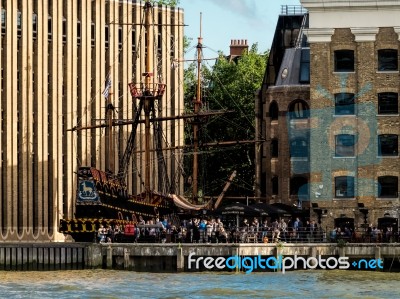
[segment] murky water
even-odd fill
[[[141,273],[122,271],[98,270],[79,270],[75,271],[29,272],[0,272],[0,298],[7,298],[130,298],[161,298],[165,299],[188,298],[309,298],[400,298],[400,273],[390,273],[357,271],[300,271],[283,273],[254,273],[250,274],[210,273],[191,273],[169,274]]]

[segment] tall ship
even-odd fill
[[[99,124],[87,126],[76,126],[67,130],[72,134],[81,131],[99,129],[105,131],[105,143],[108,148],[104,169],[88,166],[79,166],[76,173],[77,177],[77,185],[75,203],[75,211],[73,219],[61,219],[59,232],[70,235],[77,241],[92,241],[94,234],[101,225],[120,225],[135,224],[142,220],[161,218],[167,218],[172,224],[179,225],[179,213],[186,213],[207,208],[207,204],[195,205],[185,198],[174,193],[167,178],[167,169],[163,149],[163,135],[161,121],[191,119],[195,122],[200,116],[201,112],[195,108],[194,114],[183,114],[163,117],[160,115],[162,100],[165,95],[166,85],[163,80],[159,65],[153,61],[155,44],[153,27],[158,26],[165,26],[165,24],[155,23],[156,18],[153,5],[150,1],[146,0],[143,9],[143,16],[140,21],[141,33],[145,35],[145,43],[146,53],[139,59],[144,59],[145,71],[138,82],[129,83],[129,89],[135,116],[131,119],[119,119],[115,117],[117,108],[113,103],[112,82],[108,77],[103,94],[106,100],[105,107],[105,118],[101,119]],[[138,153],[144,161],[143,174],[138,174],[142,183],[142,189],[135,195],[130,194],[127,183],[131,156]],[[115,164],[115,138],[117,134],[116,129],[129,127],[130,131],[123,153],[119,155],[118,168]],[[139,126],[145,127],[142,134],[144,140],[142,149],[136,149]],[[158,190],[154,190],[154,181],[157,181]],[[156,157],[156,162],[151,161],[151,157]],[[180,24],[168,26],[183,26]],[[122,24],[130,26],[135,24]],[[113,71],[111,66],[110,73]]]

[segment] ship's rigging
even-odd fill
[[[113,106],[111,98],[112,93],[107,97],[106,110],[106,118],[99,120],[103,123],[87,126],[76,126],[68,131],[77,131],[101,128],[105,128],[105,132],[107,148],[106,153],[106,168],[109,173],[113,173],[122,182],[126,182],[131,157],[135,148],[138,128],[139,124],[144,124],[144,176],[139,175],[143,181],[146,197],[146,201],[152,201],[149,197],[151,192],[150,180],[151,174],[150,151],[156,151],[158,175],[164,179],[158,181],[158,190],[166,194],[174,190],[171,185],[167,176],[166,165],[162,151],[162,146],[165,141],[162,131],[160,122],[164,120],[171,120],[182,119],[176,116],[164,117],[157,117],[157,113],[160,109],[156,102],[161,99],[165,91],[166,85],[162,83],[162,75],[161,68],[153,65],[154,47],[155,43],[154,36],[154,20],[153,7],[149,0],[144,3],[144,15],[139,24],[111,22],[114,25],[130,25],[128,26],[143,25],[144,30],[139,37],[139,44],[143,34],[146,38],[145,70],[142,74],[143,78],[140,82],[134,82],[129,84],[129,90],[134,102],[134,115],[132,119],[124,120],[118,120],[113,117],[114,111],[119,108]],[[125,149],[119,159],[118,168],[118,172],[115,171],[114,158],[115,145],[113,132],[115,126],[125,126],[131,124],[131,132],[127,140]],[[153,136],[155,145],[155,150],[151,150],[151,136]],[[134,70],[133,74],[135,74],[136,63],[134,63]],[[134,60],[138,57],[136,50]],[[151,124],[153,124],[153,132],[151,132]],[[181,26],[181,24],[176,24],[172,26]],[[112,65],[109,72],[112,73]]]
[[[201,148],[212,146],[225,146],[257,142],[253,140],[202,142],[199,137],[201,125],[211,116],[222,115],[230,111],[225,110],[215,111],[210,111],[203,109],[202,92],[202,74],[201,66],[204,59],[202,52],[203,46],[202,42],[201,21],[200,16],[200,33],[197,44],[197,57],[195,61],[197,65],[197,78],[196,95],[193,101],[193,112],[179,115],[165,116],[158,116],[160,109],[159,103],[164,95],[166,86],[162,81],[161,67],[154,66],[153,58],[154,40],[153,31],[154,17],[151,12],[153,7],[150,2],[145,1],[143,22],[146,36],[146,69],[143,75],[144,80],[138,83],[130,83],[128,88],[135,103],[134,108],[134,115],[132,119],[115,119],[113,115],[118,107],[114,107],[112,100],[112,92],[107,99],[106,108],[106,117],[100,124],[88,126],[77,126],[69,130],[74,131],[101,128],[105,128],[108,148],[106,162],[106,169],[122,182],[126,182],[131,158],[133,154],[144,154],[144,177],[139,172],[139,176],[143,183],[145,198],[146,202],[151,202],[152,189],[151,184],[151,169],[150,154],[154,153],[157,166],[157,191],[162,194],[174,193],[175,189],[172,185],[173,178],[168,176],[167,167],[163,150],[177,150],[187,148],[191,148],[192,162],[191,187],[192,191],[191,199],[196,203],[199,195],[199,153]],[[192,127],[192,144],[186,145],[168,146],[164,138],[161,122],[168,120],[180,120],[185,119]],[[115,127],[127,126],[131,125],[131,132],[126,142],[126,146],[119,160],[117,172],[114,163],[114,156],[115,145],[113,132]],[[136,145],[137,132],[140,124],[144,124],[144,148],[137,150]],[[150,145],[152,135],[153,137],[154,149]],[[151,132],[151,123],[154,127]]]

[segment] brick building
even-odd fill
[[[310,207],[310,218],[317,220],[323,228],[330,229],[336,226],[347,226],[362,229],[369,225],[383,227],[390,226],[397,231],[400,207],[399,200],[399,174],[400,168],[398,136],[400,131],[399,104],[398,97],[400,84],[399,75],[399,46],[400,22],[398,18],[400,11],[400,1],[359,1],[301,0],[308,14],[296,8],[286,8],[279,18],[262,89],[257,105],[259,133],[267,140],[261,150],[257,147],[256,194],[271,203],[279,202],[291,205],[298,203]],[[307,63],[310,76],[308,82],[302,77],[307,71]]]
[[[311,217],[318,217],[323,227],[344,226],[364,227],[370,224],[378,225],[382,228],[387,225],[393,226],[397,231],[399,211],[399,179],[400,161],[398,153],[399,117],[399,61],[400,1],[331,1],[301,0],[302,5],[309,11],[310,22],[307,35],[311,50],[310,119],[310,181]]]
[[[257,146],[256,157],[256,198],[266,199],[268,203],[281,203],[287,205],[301,205],[303,201],[308,200],[309,164],[309,135],[308,131],[310,98],[310,85],[309,50],[307,40],[303,33],[308,24],[308,19],[304,9],[299,6],[284,6],[278,20],[261,91],[256,106],[258,118],[256,124],[259,136],[266,139],[262,146]]]

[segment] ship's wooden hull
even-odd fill
[[[92,242],[95,238],[96,233],[101,225],[115,227],[117,224],[123,227],[128,224],[137,224],[140,218],[146,219],[154,219],[157,217],[167,217],[173,224],[180,220],[175,216],[176,210],[173,201],[170,197],[161,195],[154,192],[140,194],[136,196],[129,196],[126,187],[117,180],[111,179],[103,172],[93,168],[87,167],[81,167],[78,172],[78,185],[74,217],[71,219],[61,219],[59,232],[71,235],[77,241],[83,241]]]

